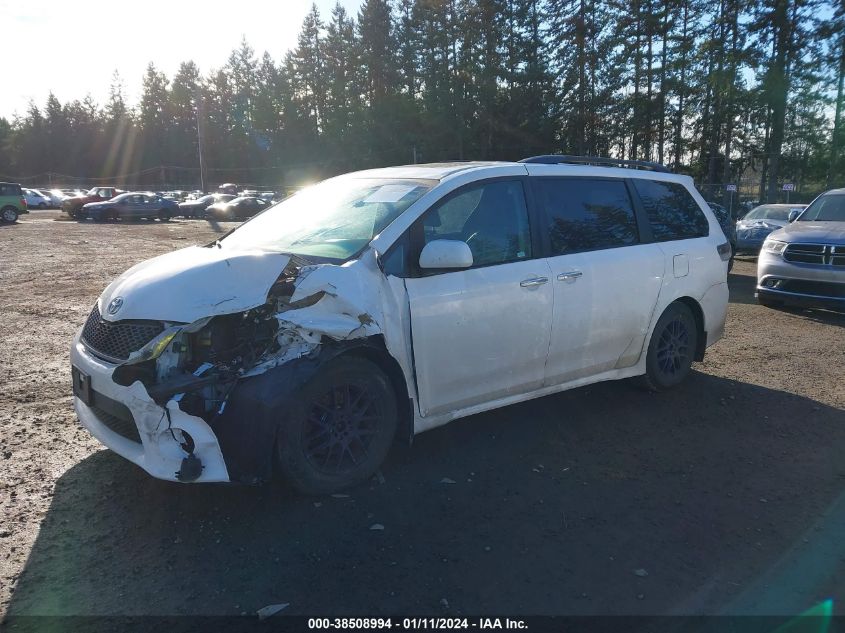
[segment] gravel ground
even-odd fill
[[[662,395],[645,394],[626,382],[600,384],[478,415],[417,437],[413,448],[396,447],[383,470],[383,479],[336,497],[296,497],[280,484],[257,487],[180,485],[152,480],[135,466],[104,449],[77,424],[72,408],[68,351],[70,340],[106,283],[132,264],[157,254],[210,239],[229,228],[196,221],[96,225],[58,220],[58,212],[36,212],[0,229],[0,321],[3,325],[0,365],[6,378],[0,401],[0,614],[239,614],[284,601],[292,614],[636,614],[797,613],[845,590],[845,450],[845,316],[819,311],[776,311],[757,306],[753,297],[754,260],[739,261],[731,277],[731,303],[726,338],[713,347],[681,389]]]

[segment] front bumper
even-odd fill
[[[177,439],[181,435],[173,430],[179,429],[189,434],[194,443],[193,454],[202,461],[203,469],[196,482],[229,482],[230,478],[217,437],[208,424],[200,418],[183,412],[175,400],[170,400],[164,408],[154,402],[139,381],[126,388],[113,382],[111,376],[116,366],[91,355],[80,342],[78,332],[71,346],[71,364],[89,377],[91,390],[96,395],[91,407],[74,395],[74,406],[80,423],[105,446],[139,466],[155,478],[178,482],[177,473],[187,455]],[[130,435],[118,433],[96,405],[97,394],[127,406],[137,430],[140,442],[134,440]]]
[[[761,237],[755,236],[739,236],[738,234],[736,242],[736,252],[748,252],[759,253],[766,236]]]
[[[812,308],[824,308],[839,311],[845,311],[845,298],[838,298],[815,295],[796,293],[774,290],[758,286],[756,290],[758,300],[777,302],[792,306]]]
[[[835,266],[786,262],[781,256],[768,253],[761,253],[758,260],[757,282],[756,291],[758,299],[804,307],[819,307],[845,311],[845,269]]]

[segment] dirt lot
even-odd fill
[[[845,592],[845,318],[828,312],[765,310],[753,301],[754,261],[739,262],[730,278],[732,296],[726,338],[712,348],[686,384],[672,393],[651,396],[625,383],[601,384],[479,415],[419,436],[412,449],[397,447],[383,470],[384,480],[351,491],[348,497],[309,498],[294,496],[283,487],[187,486],[156,481],[101,446],[77,425],[71,403],[68,346],[102,288],[128,266],[151,256],[211,238],[224,229],[199,221],[98,225],[55,220],[57,212],[33,213],[15,225],[0,227],[0,321],[3,331],[0,362],[6,381],[0,397],[0,614],[240,614],[274,603],[289,602],[288,614],[575,614],[796,613]]]

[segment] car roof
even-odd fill
[[[400,178],[419,179],[442,180],[452,175],[469,170],[494,166],[513,165],[517,163],[486,161],[456,161],[454,162],[428,163],[379,168],[354,172],[346,175],[357,178]]]
[[[501,171],[503,175],[511,175],[516,170],[526,175],[550,175],[595,176],[622,178],[642,178],[693,184],[692,178],[685,175],[666,172],[598,165],[563,163],[531,163],[500,161],[455,161],[449,162],[408,165],[372,169],[349,173],[338,178],[386,178],[423,179],[444,181],[461,176],[465,176],[470,172],[490,172],[484,175],[495,176],[497,171]]]

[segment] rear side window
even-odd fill
[[[580,252],[620,247],[635,244],[639,241],[634,210],[625,183],[620,180],[577,178],[557,179],[539,178],[534,181],[538,205],[545,213],[548,223],[551,251],[552,256]]]
[[[22,192],[20,186],[15,184],[0,184],[0,196],[21,196]]]
[[[687,189],[679,183],[656,181],[636,178],[632,180],[647,214],[655,241],[661,242],[707,236],[709,232],[709,225],[706,217]]]

